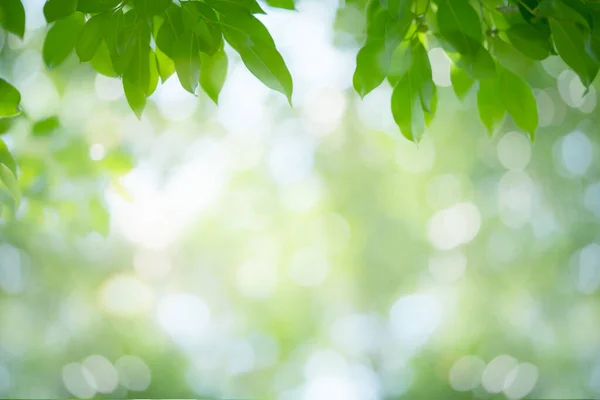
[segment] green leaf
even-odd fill
[[[192,30],[196,36],[196,40],[199,50],[203,52],[211,55],[218,51],[223,45],[223,36],[220,28],[218,24],[218,19],[213,9],[200,2],[194,1],[186,1],[181,3],[183,22],[185,30]]]
[[[222,50],[213,55],[201,54],[200,84],[202,88],[213,101],[218,104],[219,95],[226,79],[228,68],[228,61],[226,53]]]
[[[99,73],[106,76],[111,77],[117,77],[120,75],[114,70],[109,50],[106,43],[107,42],[102,41],[99,46],[98,50],[92,59],[91,62],[92,67]]]
[[[14,118],[0,118],[0,135],[2,135],[9,131],[12,126],[13,121],[14,123]]]
[[[166,10],[168,6],[172,5],[172,0],[133,0],[133,4],[137,13],[142,16],[149,17],[160,14]]]
[[[502,67],[506,68],[519,75],[523,76],[533,67],[533,60],[520,52],[512,45],[495,36],[496,37],[489,37],[488,40],[490,51]]]
[[[482,36],[481,24],[479,16],[475,10],[470,4],[468,0],[441,0],[436,3],[438,3],[437,20],[440,33],[448,39],[450,35],[459,42],[464,42],[471,39],[481,44]],[[464,44],[463,48],[468,45]]]
[[[48,23],[53,22],[57,20],[65,18],[73,14],[76,10],[78,1],[76,0],[48,0],[44,5],[43,10],[45,18]]]
[[[23,38],[25,30],[25,10],[20,0],[0,0],[0,24],[5,30]]]
[[[410,42],[406,41],[400,43],[397,47],[392,54],[389,68],[388,73],[388,80],[393,87],[399,80],[406,72],[411,65],[412,61],[412,56]]]
[[[600,13],[593,13],[593,23],[590,35],[587,38],[585,45],[585,49],[588,54],[595,62],[600,63]]]
[[[141,41],[137,41],[133,50],[132,59],[123,75],[123,86],[127,101],[134,112],[140,118],[146,103],[146,98],[152,90],[151,67],[151,62],[155,64],[155,59],[151,59],[151,50],[149,46]]]
[[[423,109],[429,113],[434,113],[437,97],[435,96],[436,92],[436,88],[432,78],[432,70],[428,55],[421,41],[415,40],[413,45],[412,56],[413,54],[412,69],[414,70],[415,78],[419,88],[419,95]]]
[[[21,193],[20,188],[15,175],[13,173],[7,166],[0,162],[0,183],[4,184],[10,193],[15,203],[15,205],[18,209],[19,203],[20,205]]]
[[[108,15],[104,14],[98,14],[87,21],[81,31],[76,44],[76,52],[81,62],[86,62],[91,60],[96,53],[103,39],[104,35],[103,28]]]
[[[547,18],[553,20],[565,22],[570,22],[582,29],[589,29],[589,22],[576,8],[578,8],[584,11],[585,5],[579,0],[570,0],[568,5],[561,0],[543,0],[537,7],[537,18]],[[581,7],[577,7],[577,3],[581,3]],[[575,8],[571,7],[571,5],[575,6]]]
[[[268,4],[272,7],[280,8],[285,9],[291,10],[295,10],[295,7],[294,0],[267,0],[267,4]]]
[[[506,109],[504,106],[499,94],[498,80],[495,78],[488,79],[479,81],[479,87],[477,93],[477,102],[480,118],[487,130],[489,135],[492,136],[503,121]]]
[[[174,62],[157,47],[155,53],[158,73],[163,83],[175,72],[175,66]]]
[[[291,75],[281,55],[276,48],[272,38],[262,23],[249,14],[240,13],[235,16],[221,15],[221,21],[223,32],[227,41],[240,55],[248,70],[267,86],[284,94],[290,103],[293,90],[293,84]]]
[[[524,23],[519,23],[509,28],[505,33],[515,48],[523,54],[535,60],[541,60],[545,59],[550,55],[551,49],[551,45],[548,36],[544,35],[541,31],[535,29],[532,25]]]
[[[193,94],[195,94],[199,81],[200,71],[200,56],[194,33],[191,31],[187,31],[174,43],[173,54],[173,60],[175,64],[175,70],[183,88]]]
[[[221,13],[227,14],[232,13],[236,14],[241,11],[247,11],[253,14],[265,14],[264,10],[260,6],[256,0],[205,0],[203,1],[213,8]]]
[[[500,69],[498,79],[497,91],[503,105],[515,122],[517,126],[529,133],[531,139],[533,140],[535,136],[535,131],[538,125],[538,113],[536,100],[531,88],[528,84],[515,74],[506,69]]]
[[[392,113],[395,121],[404,136],[410,141],[418,142],[424,131],[425,127],[425,116],[421,105],[420,90],[419,85],[415,82],[414,71],[411,67],[405,75],[400,78],[393,91],[391,101]]]
[[[122,0],[78,0],[77,10],[86,13],[100,13],[109,10],[113,9],[120,4]]]
[[[559,54],[568,66],[572,68],[579,77],[582,83],[586,88],[590,86],[594,80],[598,72],[598,66],[591,58],[586,51],[587,36],[577,26],[574,22],[551,20],[550,24],[554,38],[556,48]]]
[[[488,51],[479,43],[473,39],[459,32],[454,31],[446,34],[447,35],[439,38],[443,47],[451,60],[471,76],[476,79],[486,79],[495,75],[495,63]]]
[[[19,106],[21,98],[19,91],[5,80],[0,78],[0,118],[11,117],[19,114],[20,112]]]
[[[51,69],[61,64],[71,53],[75,47],[76,42],[78,35],[84,24],[84,16],[80,13],[75,13],[68,17],[55,22],[48,32],[45,39],[43,47],[43,58],[47,67]]]
[[[54,116],[37,122],[33,125],[32,131],[32,135],[39,137],[44,136],[48,136],[60,127],[60,123],[58,117]]]
[[[166,10],[164,22],[160,27],[156,36],[156,43],[158,48],[166,55],[173,60],[174,55],[173,52],[174,45],[178,37],[182,35],[184,31],[183,15],[182,8],[173,4]]]
[[[458,67],[454,64],[451,65],[450,74],[451,82],[455,93],[458,98],[462,100],[472,87],[474,83],[474,79],[469,76],[464,70]]]
[[[359,50],[356,61],[356,68],[353,77],[353,86],[357,93],[363,98],[374,89],[378,87],[384,80],[388,72],[390,62],[386,52],[384,40],[375,40],[368,43]]]
[[[9,152],[8,148],[4,142],[4,141],[0,140],[0,164],[2,164],[8,167],[10,171],[15,175],[13,176],[17,176],[17,165],[11,153]]]
[[[110,216],[107,210],[102,203],[96,196],[88,203],[88,209],[90,217],[90,221],[93,229],[104,237],[108,236],[110,225]]]

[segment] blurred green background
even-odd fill
[[[381,87],[361,101],[351,88],[355,54],[362,41],[363,16],[360,1],[341,8],[336,0],[298,1],[298,12],[271,10],[262,19],[271,31],[295,79],[294,108],[255,79],[231,52],[232,65],[218,108],[203,94],[196,98],[185,92],[174,77],[157,89],[141,121],[128,108],[119,80],[100,76],[74,58],[53,72],[45,71],[40,53],[45,27],[41,0],[26,0],[28,30],[24,41],[1,36],[0,72],[21,91],[24,114],[0,135],[18,161],[24,200],[15,217],[11,216],[7,197],[0,222],[0,396],[4,398],[73,397],[335,399],[430,398],[596,398],[600,396],[600,176],[595,86],[585,97],[579,79],[554,56],[531,69],[542,126],[533,145],[508,119],[491,139],[477,117],[474,92],[461,103],[450,88],[448,59],[439,48],[429,50],[440,95],[438,114],[419,146],[402,139],[389,110],[390,87]]]

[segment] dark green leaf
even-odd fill
[[[12,124],[14,120],[13,118],[0,118],[0,135],[4,134],[9,131],[12,126]]]
[[[523,54],[535,60],[542,60],[548,57],[551,51],[551,45],[548,37],[531,25],[525,23],[521,23],[513,26],[506,31],[506,34],[513,45],[513,46]]]
[[[550,23],[556,48],[559,54],[566,64],[574,70],[577,74],[586,88],[591,85],[598,72],[598,66],[591,58],[586,51],[587,36],[577,26],[574,22],[551,20]]]
[[[75,46],[78,35],[84,24],[84,16],[80,13],[75,13],[68,17],[55,22],[48,32],[45,39],[43,47],[43,58],[47,67],[51,69],[61,64],[71,53]]]
[[[0,78],[0,118],[11,117],[16,115],[20,113],[19,104],[20,104],[21,96],[18,90],[6,81]]]
[[[228,68],[228,60],[225,52],[222,50],[211,56],[205,54],[201,54],[200,84],[202,88],[213,101],[218,104],[219,95],[226,79]]]
[[[503,121],[506,109],[503,104],[499,93],[498,82],[496,78],[491,78],[489,79],[479,81],[479,88],[477,92],[477,102],[480,118],[487,130],[489,135],[492,136]]]
[[[282,57],[274,45],[272,37],[261,22],[249,14],[240,13],[234,18],[227,15],[221,15],[222,27],[226,40],[240,55],[247,69],[267,86],[284,94],[290,103],[293,89],[292,77]]]
[[[466,42],[468,38],[476,42],[481,43],[482,39],[482,35],[481,24],[479,16],[475,10],[470,4],[468,0],[440,0],[438,3],[437,20],[440,33],[449,40],[449,36],[453,36],[453,39],[459,42]],[[459,46],[463,48],[469,45],[466,43]]]
[[[265,14],[264,10],[260,6],[256,0],[203,0],[213,8],[221,13],[227,14],[232,13],[237,13],[240,11],[247,11],[253,14]]]
[[[0,24],[5,30],[23,38],[25,30],[25,12],[21,0],[0,0]]]
[[[443,47],[452,61],[465,71],[471,76],[476,79],[486,79],[493,76],[495,72],[495,64],[489,52],[479,43],[473,39],[459,32],[451,32],[439,38]]]
[[[208,54],[213,54],[221,48],[223,44],[223,39],[221,30],[218,24],[218,19],[213,9],[200,2],[194,1],[181,2],[183,21],[185,30],[191,30],[194,32],[199,50]]]
[[[200,70],[200,56],[194,33],[191,31],[187,31],[174,43],[173,54],[173,60],[175,64],[175,69],[180,82],[183,88],[194,95],[199,82]]]
[[[161,13],[166,10],[169,5],[173,2],[170,0],[133,0],[133,4],[138,14],[146,17],[150,17]]]
[[[104,14],[100,14],[91,18],[86,22],[79,35],[76,45],[76,52],[81,62],[86,62],[91,60],[97,52],[101,42],[102,42],[104,35],[103,28],[108,15]]]
[[[106,76],[111,77],[118,77],[119,75],[114,70],[110,54],[106,42],[101,42],[97,51],[91,61],[92,67],[99,73]]]
[[[267,4],[268,4],[273,7],[291,10],[295,10],[294,0],[267,0]]]
[[[135,45],[131,60],[126,70],[123,75],[123,84],[125,95],[130,106],[135,113],[140,118],[146,103],[146,98],[149,94],[152,88],[151,69],[150,70],[151,62],[155,63],[157,61],[151,59],[151,50],[148,45],[138,41]]]
[[[414,70],[415,80],[418,85],[421,102],[423,109],[429,113],[433,113],[435,109],[436,93],[436,88],[432,78],[432,71],[428,55],[421,41],[415,40],[413,45],[412,54],[412,69]]]
[[[157,47],[167,56],[172,59],[173,57],[173,50],[175,42],[178,37],[182,35],[185,29],[184,28],[182,8],[174,5],[172,5],[165,11],[165,18],[163,23],[159,28],[156,40]]]
[[[469,76],[464,70],[458,67],[454,64],[451,65],[450,74],[451,82],[455,93],[458,98],[462,100],[472,87],[474,83],[474,79]]]
[[[53,116],[37,122],[33,126],[32,131],[32,135],[37,136],[47,136],[60,127],[60,123],[57,117]]]
[[[77,10],[86,13],[98,13],[109,10],[114,8],[121,3],[122,0],[78,0]]]
[[[395,121],[404,136],[411,141],[418,142],[424,131],[425,127],[425,116],[421,105],[420,90],[419,85],[415,82],[414,71],[411,67],[400,79],[393,90],[391,101],[392,113]]]
[[[76,11],[78,0],[48,0],[44,5],[43,10],[45,18],[48,23],[61,19],[68,17]]]
[[[531,139],[533,140],[538,124],[538,115],[537,104],[531,88],[528,84],[515,74],[507,70],[502,68],[499,72],[497,89],[501,101],[504,107],[508,112],[519,127],[529,133]]]

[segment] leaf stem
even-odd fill
[[[523,0],[517,0],[518,3],[522,6],[530,13],[535,16],[536,15],[536,11],[528,6]]]

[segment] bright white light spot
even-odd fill
[[[340,90],[332,88],[320,88],[308,92],[304,104],[305,112],[309,120],[316,125],[315,128],[322,133],[328,133],[336,128],[344,114],[346,106],[346,98]]]
[[[0,247],[0,290],[1,290],[9,294],[16,294],[23,290],[24,284],[24,280],[22,268],[22,258],[19,250],[16,248],[8,244],[2,244]]]
[[[174,121],[182,121],[188,119],[195,111],[198,105],[198,98],[191,95],[186,90],[182,88],[178,80],[174,76],[163,84],[159,85],[152,98],[157,105],[160,112],[165,118]]]
[[[476,388],[479,384],[486,364],[479,358],[473,355],[469,355],[461,358],[455,362],[450,371],[449,376],[449,382],[453,389],[459,391],[468,391]]]
[[[3,364],[0,364],[0,395],[2,395],[8,392],[12,385],[10,372],[8,370]]]
[[[530,177],[525,172],[515,171],[509,171],[503,175],[498,185],[498,206],[501,220],[508,226],[515,228],[521,227],[530,220],[531,216],[535,192],[534,184]]]
[[[124,94],[123,88],[121,80],[114,78],[104,76],[100,74],[97,74],[95,80],[95,88],[96,94],[99,99],[106,101],[112,101],[117,100],[123,96]]]
[[[437,47],[430,50],[428,54],[432,70],[432,77],[434,82],[437,86],[446,87],[451,86],[450,73],[450,67],[451,63],[450,60],[442,48]]]
[[[168,254],[164,252],[155,251],[147,249],[143,249],[136,252],[133,261],[133,265],[137,275],[141,278],[151,280],[155,280],[164,278],[168,275],[172,268],[171,260]]]
[[[293,211],[307,211],[317,205],[321,195],[321,185],[319,180],[315,177],[310,177],[297,184],[288,186],[287,186],[282,189],[282,201],[287,208]]]
[[[313,140],[306,136],[294,136],[286,135],[276,140],[268,158],[268,163],[271,174],[277,183],[284,185],[294,184],[299,182],[309,175],[313,168],[314,146]]]
[[[584,204],[586,208],[592,212],[598,217],[600,217],[600,182],[592,184],[587,187],[584,196]]]
[[[521,363],[510,371],[506,378],[504,386],[504,393],[507,398],[517,400],[515,399],[520,399],[528,395],[534,388],[538,378],[538,370],[535,365],[528,363]]]
[[[570,173],[580,176],[585,174],[590,166],[593,158],[593,152],[592,145],[588,137],[583,133],[579,131],[574,131],[563,138],[562,141],[561,150],[562,160],[565,167]]]
[[[503,391],[506,379],[511,370],[516,367],[518,363],[516,359],[508,355],[500,355],[492,360],[485,369],[482,376],[482,384],[485,390],[490,393],[499,393]]]
[[[236,284],[241,293],[250,298],[259,299],[265,299],[271,297],[276,289],[278,279],[276,267],[270,262],[259,260],[248,260],[241,264],[238,268],[236,276]]]
[[[308,247],[296,251],[292,256],[289,267],[289,276],[295,283],[301,286],[310,287],[318,286],[324,282],[328,274],[329,268],[329,263],[324,253],[316,248]]]
[[[531,145],[529,140],[523,135],[517,132],[509,132],[502,137],[499,141],[497,147],[498,158],[501,164],[506,168],[510,170],[523,170],[528,165],[531,158]]]
[[[96,143],[91,146],[90,145],[89,154],[90,158],[94,161],[98,161],[103,159],[105,156],[106,152],[104,146]]]
[[[236,340],[227,344],[227,366],[226,366],[228,375],[235,376],[245,374],[253,370],[255,363],[255,355],[253,347],[245,340]]]
[[[87,381],[81,364],[77,363],[72,363],[64,366],[62,370],[62,379],[66,389],[77,398],[91,398],[96,395],[96,391]]]
[[[104,282],[99,291],[99,300],[101,305],[105,311],[116,316],[123,317],[130,317],[144,313],[149,310],[153,297],[152,291],[149,287],[133,276],[123,275],[114,275]]]
[[[600,244],[592,243],[582,249],[579,254],[577,287],[579,291],[585,294],[590,294],[597,290],[600,285]]]
[[[400,140],[394,144],[397,148],[396,162],[400,167],[409,172],[416,173],[423,173],[429,171],[433,166],[435,159],[435,149],[430,138],[427,135],[423,137],[418,145],[407,140]]]
[[[151,380],[151,371],[143,360],[134,356],[123,356],[114,364],[118,374],[120,384],[129,390],[134,391],[144,391],[149,387]]]
[[[331,325],[330,334],[332,342],[341,346],[347,354],[361,354],[365,352],[374,351],[377,349],[383,334],[383,330],[379,321],[376,317],[362,314],[354,314],[340,318]]]
[[[39,120],[50,116],[60,111],[64,111],[61,107],[61,99],[64,103],[64,97],[61,97],[53,81],[45,73],[39,73],[25,84],[18,87],[21,93],[21,106],[32,120]],[[85,95],[83,99],[85,103]]]
[[[329,400],[333,399],[340,400],[362,400],[359,394],[356,390],[354,383],[347,378],[335,376],[325,376],[313,379],[305,386],[304,391],[303,400]]]
[[[210,311],[207,305],[198,297],[192,294],[171,294],[160,301],[157,310],[157,318],[162,328],[171,336],[173,340],[182,345],[191,345],[197,343],[203,336],[210,320]]]
[[[472,203],[465,202],[457,204],[447,209],[438,212],[428,221],[428,235],[431,242],[436,248],[443,250],[448,250],[470,242],[475,238],[479,231],[481,222],[481,218],[478,208]]]
[[[256,369],[268,368],[276,364],[279,359],[279,346],[277,341],[269,335],[261,333],[251,334],[249,339],[252,345],[256,359],[255,364]]]
[[[22,85],[30,82],[37,78],[37,75],[42,71],[43,65],[43,61],[40,52],[32,49],[27,49],[18,55],[12,66],[12,83],[18,87]]]
[[[304,370],[304,375],[306,379],[314,379],[326,375],[342,375],[346,373],[347,367],[346,360],[337,352],[330,350],[319,350],[312,354],[305,365]]]
[[[401,297],[395,302],[390,311],[390,321],[392,330],[398,340],[404,345],[414,348],[424,345],[442,322],[443,310],[439,301],[432,295],[418,293]]]
[[[463,198],[461,183],[457,176],[450,174],[446,174],[442,175],[438,175],[429,181],[426,188],[426,200],[428,205],[433,209],[439,209],[448,207],[459,202]]]
[[[114,391],[118,384],[118,377],[116,369],[113,366],[107,359],[99,355],[92,355],[85,359],[82,364],[84,376],[87,383],[97,391],[101,393],[110,393]]]
[[[392,89],[385,81],[384,84],[374,90],[361,101],[356,103],[356,111],[363,124],[367,127],[373,130],[383,132],[397,132],[398,128],[394,121],[389,105]]]
[[[453,251],[455,252],[444,253],[430,257],[428,266],[430,272],[434,277],[437,280],[442,283],[452,283],[456,281],[464,274],[467,264],[467,259],[465,255],[459,251]]]

